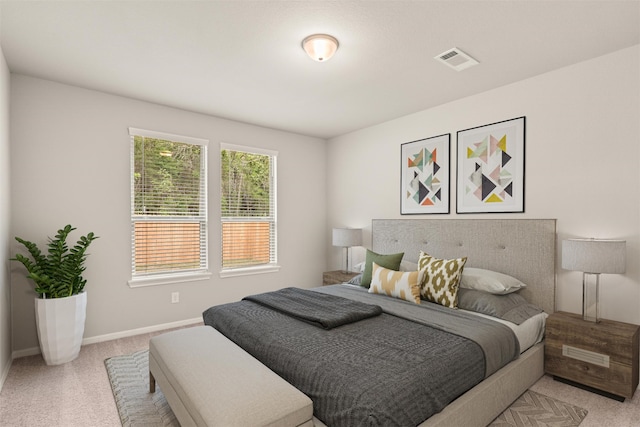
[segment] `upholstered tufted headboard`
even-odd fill
[[[466,266],[488,269],[508,274],[519,279],[527,285],[521,292],[526,299],[542,308],[548,313],[555,312],[555,287],[556,219],[550,219],[380,219],[373,219],[372,224],[372,250],[379,253],[390,253],[405,252],[404,259],[416,263],[421,250],[440,258],[457,258],[465,256],[468,258]]]

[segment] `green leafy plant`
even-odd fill
[[[73,247],[69,248],[66,242],[67,237],[74,229],[71,225],[67,225],[59,230],[54,238],[48,238],[48,252],[45,256],[35,243],[16,237],[14,238],[26,247],[32,259],[20,254],[16,254],[12,261],[18,261],[24,265],[28,272],[27,277],[35,282],[35,290],[41,298],[62,298],[77,294],[83,291],[86,281],[82,276],[85,269],[84,265],[87,255],[86,250],[93,240],[99,238],[93,232],[81,237]]]

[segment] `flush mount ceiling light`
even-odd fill
[[[320,62],[324,62],[331,58],[337,50],[339,45],[338,40],[330,35],[322,34],[315,34],[307,37],[302,41],[302,46],[306,53],[314,60]]]

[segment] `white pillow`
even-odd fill
[[[364,272],[365,266],[365,262],[361,262],[352,267],[352,270],[355,272],[360,272],[360,273]]]
[[[494,271],[469,267],[463,269],[460,288],[473,289],[499,295],[504,294],[512,293],[526,286],[526,285],[514,277]]]

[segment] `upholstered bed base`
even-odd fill
[[[539,343],[522,354],[518,360],[509,364],[450,404],[442,411],[421,424],[420,427],[471,426],[484,427],[510,406],[513,401],[544,375],[544,343]]]
[[[467,266],[490,269],[514,276],[526,283],[528,287],[520,292],[528,301],[537,305],[549,314],[555,312],[555,285],[556,219],[402,219],[398,220],[372,220],[372,250],[381,253],[405,252],[405,259],[416,261],[419,251],[423,250],[437,257],[447,258],[468,257]],[[544,343],[539,343],[522,354],[520,358],[506,366],[454,401],[441,412],[422,423],[420,427],[469,426],[486,426],[544,374]]]
[[[507,408],[511,405],[511,403],[539,379],[544,373],[544,345],[540,342],[522,354],[519,359],[506,366],[448,405],[444,410],[422,423],[417,427],[449,427],[454,426],[477,427],[485,427]],[[314,416],[314,427],[328,427]]]
[[[435,256],[443,258],[468,257],[467,265],[502,272],[518,278],[529,285],[523,293],[527,299],[550,313],[554,312],[555,292],[555,257],[556,245],[555,220],[429,220],[404,220],[374,220],[372,224],[372,250],[381,253],[405,252],[405,259],[416,262],[419,250],[424,250]],[[421,423],[418,427],[486,426],[544,374],[544,344],[539,343],[520,355],[518,359],[505,366],[451,403],[444,410]],[[191,419],[193,410],[175,403],[180,393],[172,393],[161,362],[154,357],[156,352],[152,351],[150,367],[166,394],[171,407],[185,419]],[[314,426],[326,426],[314,418]],[[188,375],[191,369],[181,372],[179,376]],[[293,425],[307,424],[300,420]],[[210,364],[205,371],[216,368]]]

